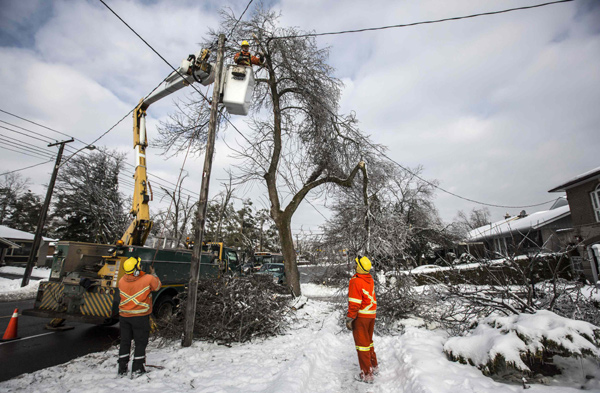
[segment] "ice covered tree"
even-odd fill
[[[57,201],[52,216],[55,235],[63,240],[81,241],[111,244],[121,237],[126,228],[128,220],[125,210],[124,199],[118,189],[118,177],[125,155],[105,149],[100,149],[88,155],[77,155],[72,158],[60,169],[55,188],[55,197]]]
[[[158,215],[160,219],[161,230],[155,233],[160,237],[174,239],[175,243],[174,246],[179,247],[183,246],[186,239],[186,235],[190,232],[190,226],[193,220],[193,215],[197,207],[197,203],[189,195],[185,196],[182,192],[183,181],[188,177],[187,173],[178,179],[176,186],[172,189],[164,187],[161,188],[164,194],[163,201],[169,201],[169,206],[166,210],[162,210]]]
[[[318,196],[337,186],[349,187],[361,168],[361,158],[366,160],[373,147],[365,148],[365,139],[356,128],[356,118],[352,115],[338,115],[342,84],[334,75],[334,70],[328,63],[329,49],[318,46],[315,37],[302,37],[299,28],[280,26],[277,13],[258,7],[248,20],[238,22],[238,17],[224,10],[218,31],[211,32],[207,46],[213,43],[219,33],[232,33],[225,58],[232,59],[242,40],[251,40],[254,52],[263,52],[264,64],[256,72],[256,83],[248,125],[244,137],[248,142],[237,148],[238,168],[238,182],[257,181],[264,185],[270,202],[269,212],[276,225],[284,258],[287,283],[296,296],[300,294],[299,276],[291,228],[291,222],[294,214],[307,195]],[[190,138],[199,140],[199,146],[204,146],[205,132],[197,139],[198,129],[204,129],[208,122],[208,108],[199,97],[197,102],[181,105],[182,111],[174,115],[160,130],[162,147],[174,151],[186,149]]]
[[[29,178],[23,178],[19,173],[11,173],[3,176],[0,180],[0,225],[4,225],[16,229],[28,232],[34,232],[36,228],[38,219],[42,204],[41,197],[33,193],[28,189],[29,185]]]
[[[471,230],[490,224],[491,220],[491,215],[490,211],[486,206],[481,208],[473,208],[470,212],[466,213],[460,209],[457,214],[457,215],[452,224],[458,236],[465,238]]]
[[[445,241],[445,229],[432,202],[434,189],[433,182],[427,182],[419,178],[423,168],[418,167],[409,171],[401,169],[389,162],[378,161],[368,164],[368,185],[365,198],[365,189],[361,182],[355,183],[353,187],[339,190],[332,206],[333,216],[325,225],[325,243],[334,249],[347,249],[351,256],[368,248],[370,256],[376,259],[379,267],[383,269],[402,268],[410,264],[420,264],[423,256],[433,245]]]

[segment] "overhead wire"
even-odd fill
[[[24,151],[20,150],[15,150],[5,146],[0,146],[0,148],[10,151],[18,153],[32,157],[37,158],[47,158],[39,155],[30,154]],[[8,172],[1,175],[4,175],[10,173],[14,173],[12,172]]]
[[[18,172],[28,169],[40,166],[51,162],[55,160],[53,159],[46,161],[36,164],[32,165],[22,168],[6,172],[0,174],[0,176],[2,176]]]
[[[291,36],[271,37],[271,39],[279,39],[294,38],[353,33],[376,30],[405,27],[464,19],[472,18],[481,16],[498,14],[515,11],[541,7],[554,4],[569,2],[574,0],[561,0],[557,1],[534,5],[489,12],[457,17],[395,25],[385,26],[370,28],[323,33],[313,33]],[[509,208],[519,208],[540,206],[552,202],[554,200],[532,205],[514,206],[486,203],[462,196],[445,189],[423,178],[389,157],[355,130],[361,138],[370,146],[374,148],[387,159],[426,183],[441,191],[458,198],[481,205],[494,207]],[[176,69],[154,48],[112,9],[102,0],[98,0],[110,11],[175,72],[184,78],[184,76]],[[228,123],[249,143],[251,143],[245,135],[239,131],[235,125],[225,116]],[[207,97],[192,84],[191,87],[202,96],[205,100],[209,101]],[[115,125],[92,143],[94,143],[113,129]],[[335,117],[339,116],[327,108]],[[133,109],[125,116],[125,118],[132,113]],[[159,87],[157,86],[150,94]],[[247,5],[247,9],[252,1]],[[239,18],[235,26],[239,23]],[[121,122],[124,118],[117,123]]]
[[[270,37],[268,40],[275,40],[296,38],[313,37],[332,35],[337,35],[373,31],[398,28],[409,27],[428,24],[432,24],[466,19],[505,13],[542,7],[562,3],[571,2],[575,0],[560,0],[528,6],[518,7],[507,9],[474,14],[463,16],[454,17],[416,22],[401,24],[382,26],[340,31],[319,33],[311,33],[294,35]]]
[[[229,33],[226,39],[229,40],[231,37],[237,26],[246,12],[250,6],[252,4],[253,0],[250,0],[246,6],[246,7],[240,16],[237,20],[233,27]]]
[[[41,141],[45,143],[54,142],[55,140],[37,132],[2,120],[0,122],[1,122],[17,128],[23,131],[46,138],[49,140],[44,140],[37,137],[16,131],[0,125],[0,127],[26,137]],[[173,182],[163,178],[148,171],[148,175],[151,181],[166,189],[170,189],[172,188],[166,184],[176,185]],[[56,132],[62,135],[69,135],[39,123],[35,122],[23,117],[1,109],[0,112],[6,113],[19,119],[49,130]],[[67,145],[66,145],[64,150],[68,153],[75,154],[78,150]],[[191,194],[184,194],[193,198],[196,198],[194,192],[184,187],[180,187]],[[80,139],[73,138],[85,146],[89,146],[91,145]],[[134,169],[135,166],[127,161],[123,161],[123,164]],[[97,152],[116,158],[112,154],[99,150]],[[82,151],[83,154],[90,154],[90,152]]]
[[[154,48],[138,33],[111,8],[102,0],[98,0],[109,10],[127,27],[139,38],[169,67],[182,78],[186,77],[183,75],[175,68]],[[232,121],[225,116],[222,117],[236,130],[236,132],[240,135],[249,143],[251,144],[251,142],[235,125]],[[205,101],[210,103],[212,101],[201,92],[194,84],[189,84]]]
[[[51,157],[54,155],[49,151],[45,151],[41,148],[33,145],[29,145],[25,143],[22,143],[19,139],[13,138],[0,134],[0,138],[3,142],[21,149],[35,153],[43,157]]]

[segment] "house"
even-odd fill
[[[0,225],[0,243],[9,244],[9,247],[0,246],[2,249],[0,255],[0,265],[15,265],[26,264],[31,252],[34,238],[34,234]],[[37,265],[42,266],[46,264],[46,257],[49,253],[51,256],[53,251],[49,245],[55,241],[51,238],[43,237],[38,254]]]
[[[599,283],[600,256],[600,166],[575,177],[552,189],[548,192],[565,192],[570,207],[573,227],[571,242],[574,248],[571,254],[573,260],[580,265],[580,269],[587,279],[594,283]]]
[[[507,215],[504,219],[475,229],[469,232],[467,239],[468,243],[483,242],[486,252],[486,256],[493,258],[506,256],[535,254],[541,251],[548,252],[554,252],[564,250],[570,241],[572,228],[570,208],[565,198],[559,198],[550,209],[529,214],[522,210],[519,215],[513,216]]]

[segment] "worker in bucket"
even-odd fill
[[[257,65],[262,65],[264,61],[263,55],[259,53],[258,57],[256,56],[252,56],[249,51],[249,43],[244,40],[241,45],[241,51],[234,55],[234,62],[239,65],[247,66],[251,66],[252,64]]]
[[[374,289],[374,281],[370,273],[372,265],[370,260],[364,256],[359,256],[355,259],[356,263],[356,273],[349,281],[348,310],[346,318],[346,325],[349,330],[352,330],[361,372],[358,379],[363,382],[372,383],[378,372],[378,364],[373,344],[373,333],[377,306],[376,297]]]
[[[124,262],[123,267],[125,274],[118,282],[120,293],[119,313],[120,317],[120,334],[121,338],[118,362],[118,376],[127,376],[131,349],[131,341],[134,340],[135,346],[132,368],[132,376],[140,375],[145,373],[145,351],[149,340],[150,328],[150,315],[152,311],[152,292],[160,289],[161,283],[151,265],[149,269],[150,274],[144,273],[141,269],[141,259],[132,257]]]

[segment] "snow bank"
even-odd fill
[[[301,290],[303,295],[309,297],[315,298],[322,297],[330,297],[334,296],[339,295],[338,288],[331,287],[310,283],[302,283],[301,286]]]
[[[48,279],[51,269],[34,267],[29,284],[25,287],[21,287],[21,278],[8,278],[0,277],[0,301],[13,301],[17,300],[30,299],[35,297],[37,293],[40,281],[43,279]],[[20,267],[4,266],[0,268],[0,273],[19,275],[22,276],[26,268]]]
[[[504,317],[493,315],[482,320],[476,328],[463,337],[452,337],[444,344],[444,350],[451,357],[460,361],[468,361],[488,373],[493,372],[492,365],[499,359],[503,359],[506,363],[518,370],[529,372],[531,368],[523,361],[529,356],[541,356],[542,352],[548,352],[570,356],[579,356],[590,355],[600,359],[600,351],[597,347],[600,343],[600,329],[587,322],[568,319],[546,310],[541,310],[533,314],[523,314]]]
[[[0,301],[13,301],[17,300],[30,299],[36,296],[38,290],[39,284],[41,280],[30,280],[29,284],[25,287],[21,287],[21,279],[9,279],[0,277]]]
[[[48,279],[51,272],[51,268],[39,267],[34,267],[32,270],[31,277],[33,278]],[[23,275],[25,271],[25,267],[5,266],[0,267],[0,273],[19,275]]]
[[[100,393],[107,392],[134,392],[163,393],[167,391],[218,393],[278,392],[303,393],[323,392],[424,393],[517,393],[523,390],[521,386],[498,383],[482,374],[477,368],[448,361],[442,349],[448,335],[439,331],[429,331],[415,327],[407,327],[402,336],[374,336],[374,344],[380,364],[380,372],[372,386],[355,381],[359,368],[352,335],[339,324],[340,312],[325,302],[301,299],[305,306],[298,310],[295,320],[285,335],[229,347],[197,341],[189,348],[182,348],[177,340],[161,347],[158,340],[151,341],[147,355],[147,363],[161,368],[148,367],[149,373],[137,379],[117,378],[117,348],[85,356],[64,364],[22,376],[0,383],[0,391],[7,392],[29,391],[38,392],[78,391]],[[584,382],[579,371],[574,369],[572,387],[532,385],[530,393],[576,393]]]

